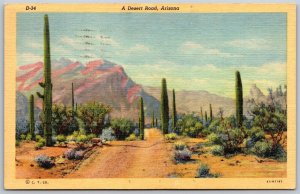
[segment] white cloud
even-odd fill
[[[65,36],[66,37],[62,37],[61,40],[62,43],[70,46],[74,47],[78,46],[78,41],[72,38]]]
[[[256,39],[252,38],[254,39],[238,39],[227,42],[227,44],[231,46],[240,48],[255,49],[265,49],[269,47],[268,42],[266,40],[262,39]]]
[[[190,41],[186,41],[188,42],[183,43],[179,49],[180,51],[181,52],[185,54],[191,54],[206,55],[210,56],[211,55],[228,58],[233,57],[239,57],[241,56],[237,55],[231,53],[223,52],[220,50],[216,48],[210,48],[206,46]]]
[[[18,58],[17,56],[17,63],[20,65],[25,65],[38,62],[41,61],[43,61],[43,55],[38,55],[33,53],[27,52],[23,52],[25,53],[21,53],[17,54]]]

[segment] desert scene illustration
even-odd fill
[[[17,49],[15,157],[16,179],[79,178],[280,178],[287,177],[287,137],[286,34],[286,15],[281,13],[170,13],[166,14],[152,13],[17,13]]]

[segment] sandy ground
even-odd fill
[[[182,163],[176,164],[173,158],[174,154],[174,141],[169,142],[165,141],[161,132],[157,129],[145,129],[145,141],[113,141],[103,147],[98,147],[94,148],[91,155],[87,159],[80,161],[75,161],[63,160],[63,162],[50,169],[41,169],[34,161],[34,157],[42,153],[51,156],[58,157],[62,155],[67,148],[59,148],[53,147],[40,150],[34,150],[34,143],[24,143],[17,149],[16,160],[16,174],[17,178],[144,178],[158,178],[171,177],[194,178],[200,165],[205,162],[210,168],[212,173],[219,173],[221,178],[246,178],[255,177],[259,178],[276,177],[286,177],[286,162],[280,162],[269,159],[261,159],[256,156],[239,154],[230,158],[226,158],[219,156],[213,156],[205,148],[197,150],[192,156],[192,160],[186,163]],[[206,141],[205,139],[197,138],[181,138],[180,141],[185,141],[190,148],[199,143]]]

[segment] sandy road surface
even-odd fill
[[[145,141],[115,141],[110,143],[111,146],[106,146],[103,148],[99,149],[89,158],[82,163],[78,170],[66,176],[66,178],[134,178],[138,178],[145,177],[150,178],[167,177],[170,173],[174,171],[172,161],[172,149],[171,145],[164,142],[163,136],[159,130],[154,128],[149,129],[145,129]]]

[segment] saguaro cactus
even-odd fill
[[[205,122],[209,121],[208,120],[207,112],[205,110]]]
[[[177,119],[176,104],[175,92],[174,88],[172,92],[173,96],[173,101],[172,105],[173,105],[172,123],[173,126],[172,126],[174,130],[176,127]]]
[[[169,107],[168,100],[167,85],[166,80],[164,77],[162,80],[161,97],[160,107],[161,109],[161,127],[164,134],[166,134],[168,133],[169,115]]]
[[[243,91],[241,78],[240,73],[239,71],[236,71],[236,81],[235,85],[236,95],[236,118],[237,126],[240,127],[242,126],[243,120]]]
[[[140,101],[140,131],[141,139],[144,140],[144,121],[145,123],[144,116],[144,108],[143,103],[143,99],[141,96]]]
[[[48,15],[45,15],[44,18],[44,83],[39,83],[40,86],[44,89],[44,93],[43,95],[38,92],[37,93],[38,96],[43,99],[43,119],[44,135],[46,139],[46,146],[51,146],[52,144],[52,90],[51,73],[50,44],[49,23],[48,19]]]
[[[155,120],[154,115],[154,111],[153,109],[152,116],[152,128],[156,127],[155,126]]]
[[[201,106],[200,110],[200,114],[202,121],[204,119],[203,115],[203,111]]]
[[[158,121],[156,117],[155,120],[155,127],[158,128]]]
[[[75,108],[74,105],[75,107],[74,96],[74,87],[72,82],[72,114],[74,117]]]
[[[212,107],[210,103],[210,121],[214,120],[213,119]]]
[[[35,126],[34,115],[34,97],[32,94],[29,99],[29,129],[30,129],[29,131],[32,137],[33,139],[34,137]]]

